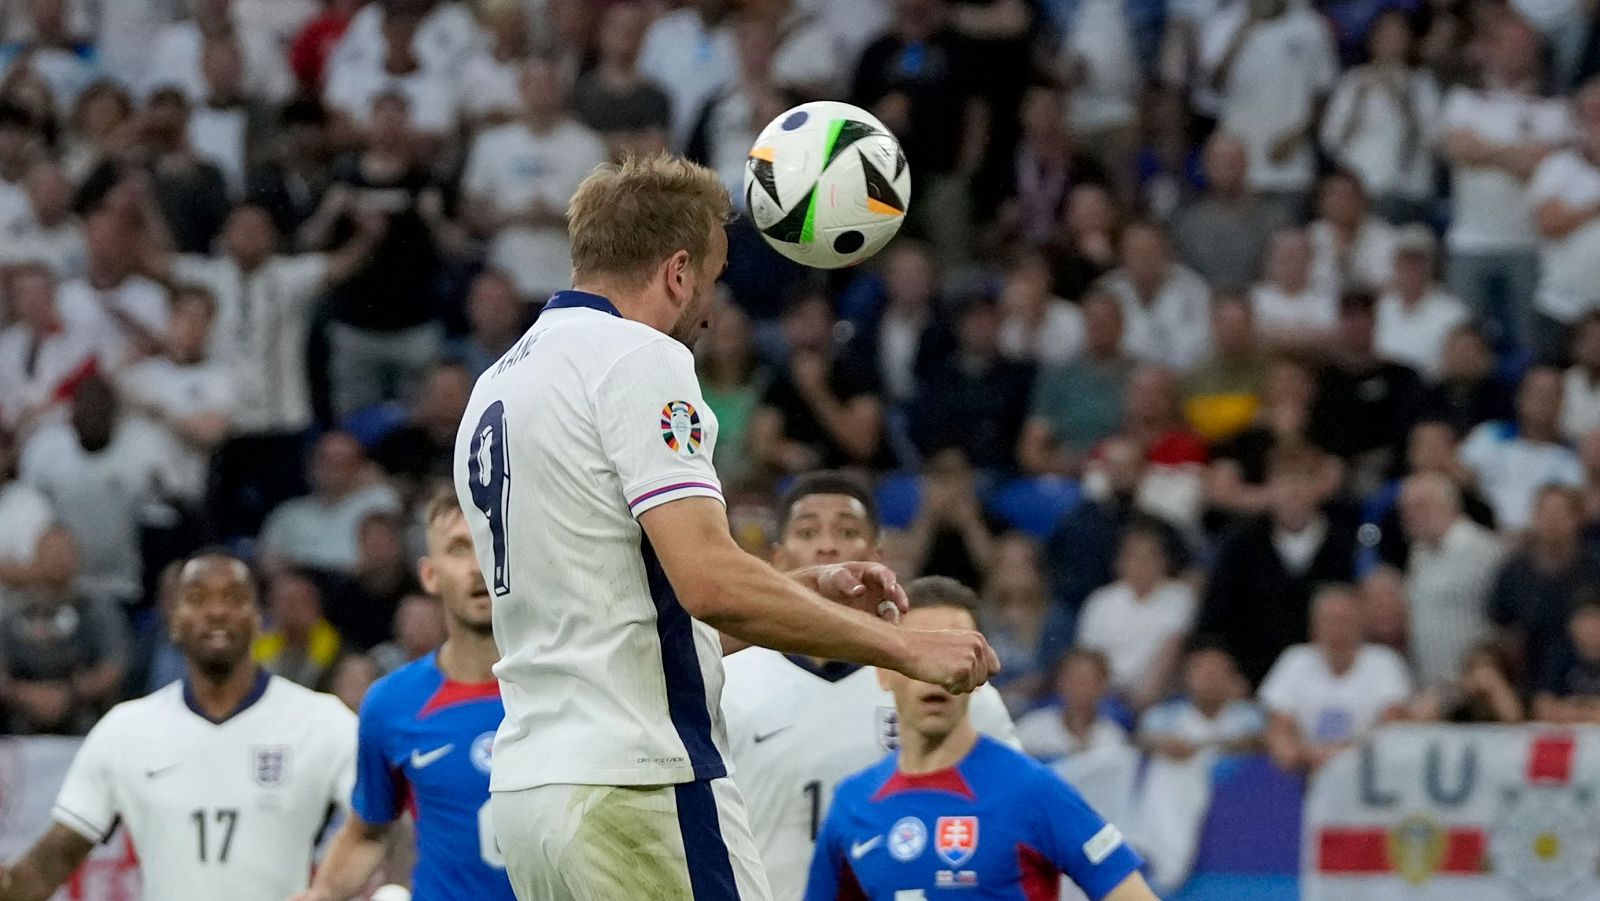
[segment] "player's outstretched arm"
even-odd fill
[[[0,901],[47,901],[83,862],[93,847],[92,843],[74,830],[58,823],[52,825],[34,846],[14,863],[0,870]]]
[[[655,507],[641,515],[640,522],[686,612],[737,639],[781,651],[890,668],[959,693],[973,690],[1000,669],[998,659],[977,632],[905,630],[874,616],[829,601],[739,548],[729,533],[725,510],[719,500],[703,497],[688,497]]]
[[[1102,899],[1102,901],[1159,901],[1158,897],[1150,887],[1142,874],[1136,872],[1127,877]]]
[[[386,848],[385,841],[393,825],[368,823],[359,816],[351,813],[335,835],[309,889],[293,897],[288,901],[345,901],[362,892],[383,862]]]

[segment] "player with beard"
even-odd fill
[[[257,585],[247,564],[225,551],[204,551],[184,563],[170,617],[171,641],[186,658],[187,677],[145,697],[116,705],[89,733],[75,757],[53,809],[54,823],[26,854],[0,871],[0,901],[46,901],[121,820],[138,852],[145,897],[165,899],[227,898],[242,901],[277,901],[307,886],[314,844],[333,806],[345,806],[354,780],[356,717],[335,697],[310,690],[258,668],[250,651],[261,625]]]
[[[352,804],[353,813],[334,838],[310,888],[294,901],[343,901],[363,891],[383,861],[387,835],[409,805],[415,819],[417,859],[412,878],[413,896],[430,901],[515,901],[489,818],[490,751],[503,711],[492,667],[500,658],[491,632],[490,597],[479,567],[465,519],[452,489],[433,495],[426,508],[427,555],[419,562],[419,577],[424,589],[444,602],[447,639],[438,650],[387,675],[371,687],[361,708],[357,777]]]

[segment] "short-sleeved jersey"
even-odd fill
[[[735,768],[734,779],[745,799],[752,828],[775,900],[794,901],[803,896],[815,839],[838,782],[878,761],[898,748],[898,721],[892,695],[879,685],[875,668],[836,662],[817,668],[810,659],[752,647],[728,657],[722,703],[728,730],[728,746]],[[969,713],[978,731],[1018,748],[1017,734],[998,691],[987,685],[974,692]]]
[[[91,730],[69,770],[53,811],[54,820],[96,843],[106,838],[120,818],[139,853],[145,897],[167,899],[227,898],[242,901],[279,901],[309,885],[313,847],[333,807],[344,808],[353,785],[357,727],[355,715],[334,697],[262,672],[246,701],[227,719],[215,723],[202,714],[186,682],[176,682],[147,696],[117,705]]]
[[[1022,900],[1057,899],[1063,872],[1093,901],[1099,901],[1141,867],[1141,860],[1125,843],[1119,829],[1105,822],[1073,788],[1039,763],[985,736],[958,766],[928,774],[908,775],[898,770],[898,754],[842,782],[818,839],[805,898],[809,901],[898,901],[907,897]]]
[[[719,699],[722,682],[720,637],[682,609],[636,517],[659,505],[692,496],[722,497],[712,460],[717,421],[701,395],[688,348],[642,323],[624,319],[607,299],[584,292],[558,292],[529,331],[478,379],[456,440],[453,478],[493,600],[494,633],[503,657],[497,667],[506,715],[497,738],[491,789],[506,792],[548,784],[663,785],[727,776]]]
[[[489,806],[489,776],[494,737],[503,715],[497,682],[464,683],[447,680],[434,652],[385,676],[371,687],[361,708],[356,782],[351,804],[354,813],[368,823],[389,823],[409,808],[415,818],[417,857],[412,880],[413,893],[431,901],[513,901],[514,896],[495,837]]]

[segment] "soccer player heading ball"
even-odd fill
[[[834,564],[787,576],[742,551],[731,537],[713,461],[718,423],[699,391],[689,347],[705,329],[726,257],[729,197],[714,172],[681,160],[658,157],[601,167],[578,188],[567,210],[575,289],[558,293],[526,335],[478,380],[457,439],[453,477],[491,593],[506,716],[495,741],[491,785],[495,828],[517,896],[526,899],[768,899],[770,895],[738,791],[729,779],[719,702],[722,655],[753,643],[788,652],[889,668],[960,694],[983,684],[1000,665],[981,635],[970,629],[907,629],[874,615],[883,601],[903,610],[905,597],[889,569],[875,563]]]

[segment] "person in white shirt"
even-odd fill
[[[1323,348],[1333,334],[1338,318],[1338,296],[1327,292],[1313,279],[1313,256],[1310,239],[1304,229],[1288,228],[1275,233],[1270,246],[1263,281],[1250,289],[1250,304],[1258,332],[1263,342],[1271,346],[1297,348]]]
[[[453,132],[458,124],[459,98],[453,74],[426,65],[415,48],[423,19],[412,11],[393,10],[384,16],[380,29],[383,53],[370,58],[363,57],[346,65],[330,65],[322,96],[329,109],[343,115],[355,128],[365,128],[372,122],[376,102],[387,94],[398,94],[405,99],[411,123],[418,131],[435,140],[443,140]]]
[[[519,86],[523,60],[530,55],[530,35],[527,5],[513,0],[480,4],[480,15],[487,39],[484,47],[470,56],[463,65],[457,85],[461,115],[470,127],[500,124],[515,117],[523,107]]]
[[[1483,65],[1483,87],[1475,89],[1459,85],[1447,94],[1442,115],[1440,150],[1452,169],[1452,217],[1447,239],[1449,268],[1447,276],[1452,292],[1472,306],[1479,315],[1493,316],[1504,341],[1517,341],[1528,334],[1528,298],[1535,297],[1539,275],[1537,240],[1528,183],[1541,161],[1568,139],[1572,128],[1565,103],[1535,95],[1539,42],[1536,34],[1510,11],[1494,12],[1479,42]]]
[[[1325,109],[1320,128],[1320,143],[1329,156],[1358,177],[1380,213],[1394,223],[1422,220],[1435,191],[1433,147],[1441,109],[1441,92],[1431,72],[1411,65],[1412,27],[1405,11],[1392,8],[1378,17],[1367,36],[1370,62],[1350,68],[1341,76]]]
[[[1210,288],[1197,272],[1175,261],[1165,231],[1152,223],[1135,223],[1124,230],[1121,243],[1121,267],[1107,274],[1100,286],[1118,300],[1124,319],[1123,350],[1132,357],[1183,372],[1203,360],[1210,353]]]
[[[227,898],[242,901],[280,901],[309,883],[313,848],[331,809],[347,811],[355,774],[357,719],[335,696],[310,691],[260,669],[251,659],[251,645],[262,625],[255,582],[245,562],[221,552],[200,554],[183,565],[169,621],[173,640],[186,659],[187,677],[145,697],[116,705],[90,732],[77,752],[51,812],[52,824],[32,848],[0,870],[0,899],[49,898],[121,822],[137,847],[143,890],[151,898]]]
[[[1107,657],[1100,650],[1078,647],[1066,652],[1057,668],[1054,686],[1059,697],[1059,703],[1037,709],[1020,717],[1016,722],[1017,735],[1023,751],[1040,760],[1049,761],[1068,756],[1110,748],[1125,747],[1129,742],[1126,730],[1102,711],[1102,704],[1108,699],[1111,671]]]
[[[42,159],[29,168],[24,184],[28,202],[28,213],[4,225],[4,240],[0,242],[0,263],[6,264],[30,261],[42,262],[52,270],[58,279],[73,279],[83,275],[86,265],[86,250],[83,229],[72,212],[74,185],[59,163]]]
[[[178,481],[170,486],[185,503],[198,504],[205,496],[211,455],[232,430],[232,412],[236,398],[230,371],[225,363],[207,358],[208,337],[216,316],[216,300],[206,289],[187,285],[174,292],[171,322],[165,353],[130,365],[117,374],[116,383],[126,408],[171,433],[177,457],[171,462]]]
[[[883,255],[883,279],[886,306],[876,326],[874,350],[887,401],[896,404],[909,403],[915,395],[923,340],[932,326],[939,293],[939,274],[937,260],[931,247],[919,241],[903,239],[894,243]]]
[[[1311,603],[1310,643],[1291,646],[1276,661],[1259,688],[1259,700],[1269,713],[1267,739],[1268,751],[1279,766],[1290,771],[1317,770],[1344,749],[1349,748],[1380,722],[1398,716],[1413,692],[1412,681],[1402,657],[1391,648],[1363,642],[1360,602],[1356,590],[1339,584],[1321,589]]]
[[[694,0],[692,4],[657,17],[646,33],[638,62],[638,71],[661,87],[671,99],[670,146],[678,151],[686,147],[695,122],[706,103],[736,79],[738,72],[737,53],[731,28],[724,21],[731,5],[727,0]]]
[[[17,441],[8,430],[0,429],[0,521],[6,524],[0,532],[0,605],[7,603],[19,593],[35,587],[48,576],[40,567],[40,540],[57,520],[49,501],[39,489],[15,477],[18,450]]]
[[[751,144],[762,129],[790,105],[789,97],[775,81],[773,64],[778,38],[774,23],[767,16],[742,17],[734,28],[740,74],[728,87],[710,100],[698,116],[685,151],[690,158],[703,160],[720,175],[739,209],[745,211],[748,199],[743,192]]]
[[[1561,423],[1561,434],[1569,442],[1577,443],[1582,437],[1600,426],[1600,311],[1594,311],[1577,320],[1572,329],[1571,354],[1572,364],[1564,373]]]
[[[97,343],[103,367],[110,371],[159,349],[160,337],[168,331],[168,292],[161,284],[134,271],[135,258],[129,233],[117,212],[107,208],[88,215],[85,225],[86,264],[83,277],[62,283],[56,296],[63,321],[69,329],[81,329]]]
[[[1579,134],[1573,146],[1558,150],[1543,159],[1534,172],[1527,190],[1533,205],[1533,220],[1540,237],[1540,274],[1538,290],[1534,296],[1533,343],[1535,351],[1546,359],[1560,359],[1567,350],[1568,330],[1577,319],[1600,308],[1600,80],[1583,87],[1572,102]]]
[[[957,692],[973,691],[1000,665],[980,633],[902,628],[885,620],[906,608],[904,593],[888,567],[870,563],[834,564],[787,577],[741,548],[732,537],[714,464],[719,424],[698,386],[691,347],[707,327],[728,250],[724,226],[732,204],[714,171],[665,155],[602,167],[582,183],[569,205],[573,288],[553,297],[521,342],[478,380],[457,437],[454,482],[493,601],[494,632],[504,656],[496,669],[507,714],[494,741],[491,810],[508,874],[521,898],[690,898],[709,879],[720,897],[766,901],[770,896],[740,792],[731,779],[721,702],[722,656],[755,644],[790,653],[894,668]],[[614,841],[619,821],[635,839]]]
[[[602,138],[564,114],[562,91],[554,63],[543,57],[528,60],[521,72],[522,109],[520,119],[481,133],[471,147],[462,184],[467,199],[466,208],[479,235],[489,240],[488,263],[509,275],[524,298],[547,297],[565,284],[570,276],[565,206],[582,179],[608,158]]]
[[[837,782],[897,748],[899,726],[892,697],[879,683],[875,668],[784,654],[753,647],[727,659],[722,708],[727,721],[729,750],[735,765],[735,780],[748,802],[751,825],[775,899],[797,901],[803,896],[820,816],[828,810]],[[800,476],[779,503],[779,540],[773,551],[774,566],[788,570],[851,559],[881,560],[876,504],[870,491],[858,481],[840,473],[816,472]],[[1014,727],[998,692],[990,685],[975,692],[970,713],[979,731],[1016,747]],[[935,577],[911,582],[906,589],[913,607],[976,602],[971,591],[952,580]]]
[[[25,435],[51,419],[56,412],[63,411],[78,381],[98,368],[100,353],[93,336],[81,328],[69,328],[57,306],[55,276],[39,262],[20,265],[12,271],[7,299],[15,322],[0,332],[0,427]]]
[[[1078,307],[1052,293],[1049,259],[1039,247],[1024,247],[1014,253],[1007,263],[1000,301],[1003,316],[998,339],[1001,352],[1006,358],[1049,366],[1060,366],[1076,358],[1083,351],[1084,333],[1082,314]]]
[[[1489,634],[1488,601],[1504,555],[1502,545],[1494,533],[1463,515],[1459,488],[1446,474],[1422,473],[1407,478],[1400,491],[1399,508],[1404,529],[1411,542],[1405,586],[1409,602],[1407,647],[1420,685],[1434,689],[1456,678],[1467,651]]]
[[[411,40],[412,51],[423,68],[452,82],[485,46],[486,38],[474,18],[471,6],[463,3],[424,0],[405,4],[408,9],[396,12],[397,3],[367,3],[354,15],[329,60],[327,71],[330,77],[339,70],[380,68],[388,51],[384,31],[386,24],[396,16],[412,16],[416,21]]]
[[[1542,487],[1552,484],[1579,487],[1584,483],[1583,468],[1575,452],[1561,440],[1562,378],[1560,371],[1546,367],[1535,367],[1526,373],[1516,395],[1517,422],[1493,421],[1480,424],[1466,438],[1459,451],[1460,460],[1475,476],[1479,490],[1494,509],[1496,523],[1501,529],[1518,531],[1528,524],[1535,496]]]
[[[287,500],[268,516],[260,534],[260,551],[265,569],[274,570],[290,565],[347,574],[353,571],[359,557],[358,535],[360,523],[373,513],[398,513],[401,507],[400,497],[390,486],[374,478],[373,467],[358,442],[348,433],[335,431],[324,434],[315,445],[309,472],[312,491],[308,496]]]
[[[1471,318],[1467,307],[1436,282],[1437,242],[1428,226],[1416,222],[1401,229],[1396,240],[1393,278],[1377,302],[1375,344],[1378,354],[1386,359],[1411,367],[1431,380],[1441,376],[1445,345],[1453,331]]]
[[[1318,218],[1307,227],[1313,250],[1313,278],[1324,292],[1336,297],[1347,290],[1379,291],[1389,283],[1392,274],[1396,232],[1387,222],[1369,211],[1368,199],[1360,180],[1351,173],[1336,171],[1324,177],[1319,187]]]
[[[191,19],[167,25],[156,35],[153,45],[147,47],[149,62],[138,92],[145,97],[164,87],[177,87],[194,104],[203,102],[206,92],[202,68],[203,49],[208,40],[235,39],[242,51],[245,65],[247,93],[266,102],[277,103],[287,100],[295,88],[294,80],[288,68],[286,54],[270,33],[237,16],[233,8],[234,0],[190,0]]]
[[[1197,606],[1192,586],[1172,577],[1163,534],[1150,529],[1134,527],[1123,532],[1116,561],[1117,580],[1092,592],[1085,602],[1078,625],[1077,644],[1105,653],[1111,670],[1111,690],[1141,710],[1163,697],[1173,686],[1182,647],[1194,623]]]

